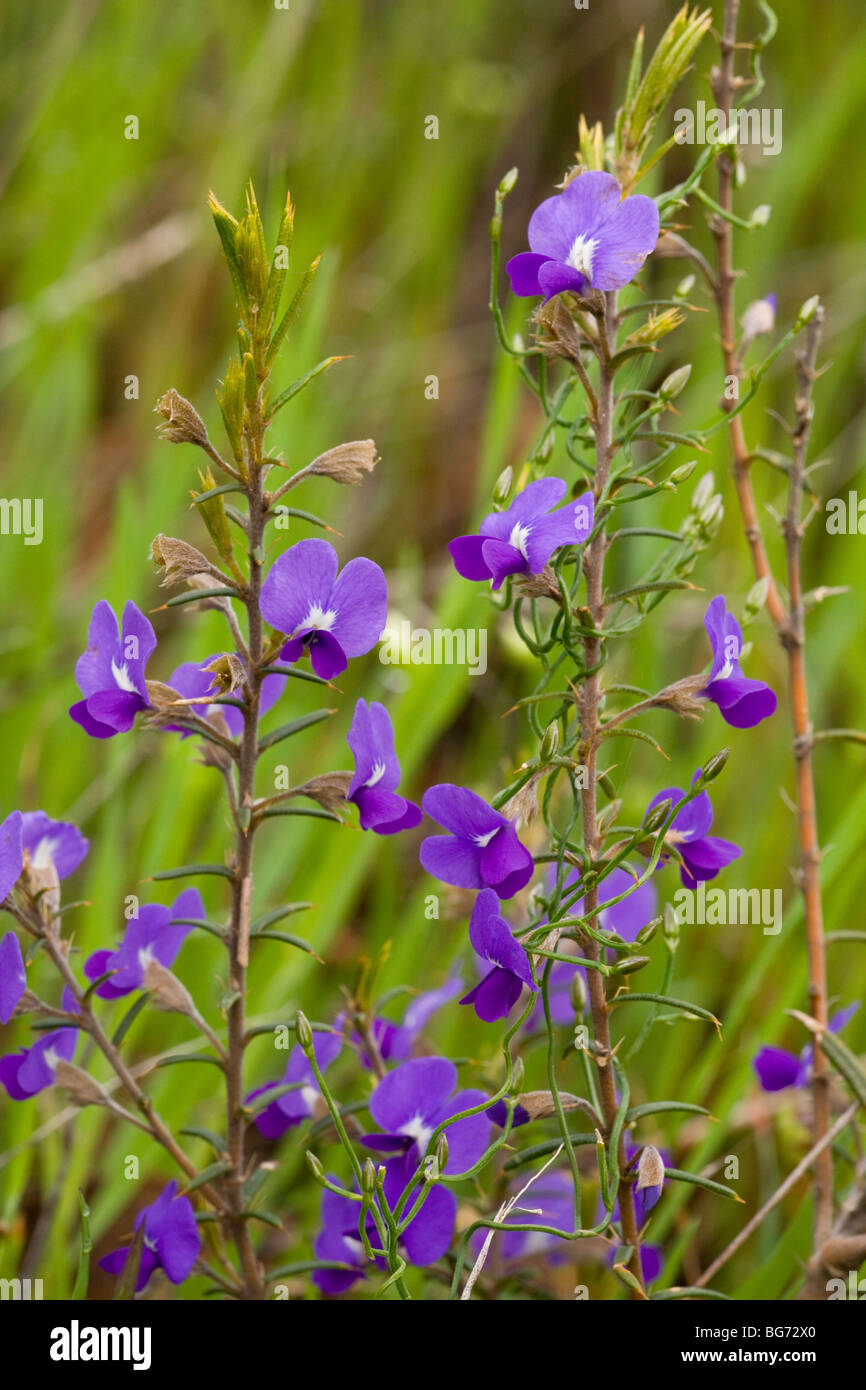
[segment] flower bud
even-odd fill
[[[208,435],[203,421],[189,401],[180,395],[175,389],[171,389],[158,399],[153,411],[163,416],[166,423],[157,427],[159,436],[168,442],[179,443],[189,442],[205,448],[209,445]]]
[[[663,922],[664,920],[663,933],[665,942],[670,952],[675,952],[679,944],[680,928],[680,923],[675,910],[670,903],[664,905]]]
[[[335,447],[314,460],[310,467],[310,473],[327,477],[340,484],[356,486],[362,482],[366,474],[372,472],[378,462],[374,440],[350,441]]]
[[[448,1162],[449,1154],[449,1147],[446,1133],[443,1132],[437,1139],[434,1149],[434,1154],[438,1167],[440,1173],[445,1171]]]
[[[691,374],[692,368],[691,364],[685,364],[667,376],[659,389],[659,394],[663,400],[671,400],[677,397],[685,387]]]
[[[305,1154],[307,1163],[315,1179],[320,1182],[325,1178],[325,1170],[320,1160],[312,1151],[308,1149]]]
[[[653,1206],[660,1196],[664,1181],[665,1171],[664,1163],[658,1150],[649,1144],[642,1149],[638,1163],[636,1189],[639,1191],[646,1190],[645,1210],[649,1210]]]
[[[662,921],[662,917],[655,917],[640,930],[635,940],[635,944],[643,946],[648,944],[655,936]]]
[[[519,1093],[523,1085],[525,1077],[525,1065],[524,1060],[520,1055],[513,1061],[511,1086],[513,1092]]]
[[[741,321],[745,341],[749,342],[757,335],[771,332],[775,326],[776,308],[776,295],[771,293],[761,299],[752,301],[747,306],[743,314]]]
[[[763,204],[756,207],[753,212],[750,223],[753,228],[759,228],[767,225],[771,215],[771,206],[767,204]]]
[[[507,500],[510,494],[513,482],[513,468],[509,465],[501,472],[494,485],[492,496],[495,504],[500,505],[504,504]]]
[[[674,298],[686,298],[690,293],[695,283],[696,276],[691,274],[684,277],[677,285],[674,292]]]
[[[726,765],[730,752],[730,748],[725,748],[710,758],[702,770],[701,777],[702,782],[706,783],[712,781],[719,775]]]
[[[651,958],[647,956],[632,956],[619,959],[615,964],[610,967],[610,973],[613,975],[627,975],[636,973],[650,963]]]
[[[242,689],[246,682],[247,674],[245,666],[239,657],[234,653],[226,653],[216,658],[202,669],[214,673],[214,682],[221,694],[230,694]]]
[[[572,977],[570,988],[570,1001],[576,1015],[583,1015],[587,1005],[587,986],[584,976],[579,970],[575,970]]]
[[[649,834],[654,834],[659,831],[669,815],[673,804],[670,798],[667,798],[650,809],[643,822],[643,829]]]
[[[500,197],[505,197],[513,190],[516,185],[518,178],[518,171],[517,167],[512,167],[503,177],[498,187],[498,193]]]
[[[111,1105],[110,1098],[105,1089],[78,1066],[61,1059],[56,1064],[54,1070],[54,1079],[57,1084],[63,1086],[70,1098],[79,1107],[95,1104],[102,1105]]]
[[[746,599],[744,614],[748,618],[754,617],[764,606],[769,588],[769,576],[763,576],[750,589]]]
[[[372,1159],[368,1157],[365,1161],[362,1168],[360,1178],[360,1185],[362,1193],[368,1197],[372,1197],[375,1192],[377,1175],[376,1171],[376,1167]]]
[[[700,479],[692,495],[691,502],[692,511],[700,512],[706,505],[714,492],[714,477],[712,472],[707,472]]]
[[[679,466],[673,470],[670,476],[670,481],[676,484],[686,481],[692,474],[697,466],[697,460],[691,460]]]
[[[302,1011],[298,1011],[296,1018],[296,1035],[298,1043],[304,1052],[309,1054],[313,1049],[313,1034],[308,1020]]]
[[[540,749],[540,757],[543,762],[549,761],[555,754],[558,748],[560,739],[560,731],[558,721],[553,721],[548,726],[543,737]]]
[[[820,296],[815,295],[807,299],[801,307],[794,325],[794,331],[798,332],[812,320],[820,305]]]

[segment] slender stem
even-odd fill
[[[803,526],[801,519],[804,468],[812,415],[812,385],[824,314],[819,306],[807,328],[806,347],[797,358],[796,422],[792,440],[792,465],[785,527],[790,613],[789,626],[782,636],[787,653],[796,764],[799,858],[799,881],[804,900],[808,961],[810,1011],[818,1023],[825,1027],[828,1020],[826,962],[820,879],[820,862],[812,756],[812,739],[805,658],[805,621],[801,569]],[[831,1149],[825,1146],[815,1158],[815,1242],[818,1249],[829,1236],[833,1218],[833,1162]],[[818,1038],[814,1039],[811,1082],[814,1110],[814,1135],[816,1143],[826,1134],[830,1123],[830,1076],[826,1057]]]
[[[582,687],[580,706],[580,734],[587,768],[586,783],[581,792],[583,843],[588,864],[593,867],[600,857],[601,841],[598,826],[596,788],[602,644],[600,636],[583,638],[585,669],[589,672]],[[597,408],[594,494],[597,505],[607,489],[613,452],[614,372],[609,362],[614,353],[617,324],[616,294],[606,293]],[[600,971],[587,971],[587,983],[596,1045],[602,1107],[608,1135],[612,1131],[618,1108],[605,985]],[[604,561],[608,540],[604,526],[587,547],[584,558],[587,604],[595,630],[602,630],[605,616],[604,591]],[[631,1184],[623,1180],[619,1192],[623,1241],[634,1249],[629,1267],[642,1288],[639,1240]],[[581,933],[583,949],[589,961],[599,962],[602,948],[591,936]],[[588,888],[584,897],[584,916],[591,917],[598,909],[598,884]],[[625,1173],[625,1142],[621,1136],[616,1157],[621,1173]]]
[[[794,459],[785,526],[790,612],[786,611],[771,571],[757,513],[750,469],[754,455],[747,446],[741,415],[733,413],[737,402],[725,398],[724,407],[731,414],[729,429],[734,481],[756,578],[767,582],[766,607],[787,655],[797,777],[797,813],[801,887],[804,897],[810,1009],[817,1021],[827,1024],[826,965],[819,874],[819,852],[811,755],[812,741],[805,659],[801,566],[802,525],[800,517],[805,450],[811,413],[811,382],[820,331],[820,317],[817,312],[810,326],[810,342],[798,365],[799,385],[793,446]],[[710,220],[718,254],[716,296],[725,374],[740,379],[741,367],[736,348],[734,305],[733,226],[724,215]],[[734,104],[736,39],[739,0],[725,0],[720,66],[714,78],[714,95],[718,106],[726,111]],[[833,1220],[833,1159],[830,1147],[818,1147],[815,1168],[815,1246],[823,1245]],[[827,1132],[829,1124],[829,1080],[826,1060],[817,1041],[813,1051],[813,1135],[816,1148]],[[718,203],[724,214],[732,213],[734,156],[726,151],[719,156]]]
[[[264,431],[260,387],[257,401],[249,410],[245,431],[249,474],[246,486],[248,509],[249,579],[244,597],[247,616],[248,679],[237,772],[237,804],[231,916],[228,935],[230,1005],[228,1009],[226,1083],[228,1161],[232,1167],[225,1180],[232,1214],[231,1229],[243,1272],[245,1298],[262,1300],[265,1296],[264,1277],[250,1239],[248,1224],[241,1214],[244,1208],[246,1114],[243,1105],[243,1068],[245,1024],[246,971],[248,966],[251,917],[253,840],[256,826],[252,816],[258,748],[258,734],[263,657],[263,629],[259,602],[262,580],[264,508],[261,462]],[[254,344],[260,383],[265,380],[264,355],[266,344],[256,335]]]

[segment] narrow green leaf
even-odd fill
[[[117,1027],[112,1037],[112,1042],[115,1047],[119,1047],[123,1041],[132,1024],[145,1006],[149,997],[147,993],[142,993],[126,1012]]]
[[[226,1161],[219,1161],[210,1165],[200,1172],[186,1185],[185,1193],[191,1192],[232,1170],[232,1164]]]
[[[165,881],[189,876],[208,875],[215,875],[224,877],[231,880],[233,876],[232,870],[224,865],[203,863],[179,867],[173,870],[161,871],[151,876],[152,881]]]
[[[81,1229],[79,1263],[76,1278],[71,1297],[77,1302],[86,1299],[89,1281],[90,1257],[93,1242],[90,1221],[90,1210],[83,1193],[79,1190],[79,1202]]]
[[[683,1182],[700,1187],[719,1196],[723,1196],[740,1204],[745,1204],[743,1200],[733,1189],[722,1184],[696,1174],[686,1172],[678,1169],[665,1167],[665,1179]]]
[[[258,749],[260,753],[280,742],[320,722],[337,712],[333,708],[317,710],[280,726],[275,730],[265,735],[259,742]],[[227,870],[229,877],[233,876]]]

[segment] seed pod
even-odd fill
[[[180,395],[175,389],[171,389],[159,398],[154,408],[154,412],[160,414],[166,422],[158,427],[157,432],[162,439],[174,443],[192,443],[204,447],[209,447],[209,439],[204,423],[190,402]]]
[[[361,483],[366,475],[373,471],[377,462],[376,446],[373,440],[359,440],[339,445],[316,458],[309,468],[311,473],[327,477],[340,484],[353,486]]]

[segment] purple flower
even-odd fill
[[[765,1092],[775,1092],[791,1086],[808,1086],[810,1079],[813,1049],[809,1043],[799,1056],[784,1049],[768,1046],[762,1047],[752,1062],[762,1088]],[[860,1001],[855,1002],[832,1016],[828,1023],[828,1031],[837,1033],[847,1024],[860,1007]]]
[[[26,979],[24,963],[19,942],[16,933],[10,930],[0,940],[0,1023],[7,1024],[26,988]]]
[[[713,599],[707,608],[704,621],[713,651],[713,662],[709,680],[703,695],[717,705],[726,723],[735,728],[752,728],[776,710],[777,702],[774,692],[763,682],[746,678],[740,670],[739,659],[743,644],[742,631],[735,617],[727,609],[724,597],[720,595]]]
[[[116,999],[143,988],[146,969],[151,960],[156,960],[166,968],[170,968],[192,926],[181,924],[181,920],[191,919],[200,920],[205,917],[205,907],[197,889],[191,888],[181,893],[170,908],[155,903],[139,908],[138,916],[130,920],[121,943],[116,950],[102,949],[91,954],[84,966],[85,975],[93,982],[111,970],[111,978],[99,985],[95,991],[101,998]]]
[[[620,186],[612,175],[598,171],[586,171],[571,181],[561,193],[544,201],[531,216],[528,235],[531,251],[514,256],[506,265],[514,294],[524,297],[543,295],[546,301],[565,290],[584,295],[591,288],[608,291],[620,289],[632,280],[657,243],[660,216],[653,200],[643,195],[634,195],[622,200]]]
[[[202,663],[186,662],[177,667],[169,678],[168,685],[185,699],[196,699],[209,695],[216,697],[220,694],[214,672],[205,669],[221,655],[217,654],[206,658]],[[223,716],[232,737],[238,737],[243,729],[243,715],[240,709],[233,705],[191,705],[190,711],[202,717],[218,712]],[[270,710],[282,694],[287,678],[277,673],[272,673],[264,677],[261,685],[259,711],[262,716]],[[165,731],[179,732],[183,738],[190,737],[190,731],[177,726],[165,725]]]
[[[12,811],[0,825],[0,904],[6,899],[20,876],[23,865],[23,818],[20,811]]]
[[[42,1034],[36,1043],[15,1053],[0,1057],[0,1082],[6,1089],[10,1098],[14,1100],[26,1100],[53,1084],[55,1067],[60,1060],[70,1062],[74,1056],[78,1039],[78,1029],[68,1027],[58,1029]],[[71,1012],[77,1010],[73,1001],[64,990],[64,1008]]]
[[[530,880],[534,867],[533,857],[520,841],[512,823],[471,790],[447,783],[430,787],[422,800],[424,811],[448,831],[449,835],[429,837],[422,842],[419,853],[421,865],[433,876],[458,887],[476,889],[492,887],[503,900],[512,897]]]
[[[246,1098],[247,1103],[270,1090],[282,1085],[291,1085],[295,1088],[283,1094],[255,1116],[255,1124],[262,1136],[268,1139],[278,1139],[289,1129],[312,1115],[319,1092],[311,1065],[300,1046],[296,1046],[292,1051],[282,1080],[270,1082],[250,1093]],[[341,1033],[319,1033],[313,1034],[313,1045],[317,1063],[322,1072],[338,1057],[343,1045]]]
[[[580,543],[586,540],[592,530],[595,500],[589,491],[575,501],[551,512],[567,491],[567,483],[561,479],[550,477],[531,482],[513,501],[507,511],[490,513],[482,522],[479,534],[458,537],[448,545],[457,571],[468,580],[493,580],[493,589],[498,590],[507,576],[513,574],[541,574],[554,551],[560,547]]]
[[[142,1292],[155,1269],[161,1268],[171,1283],[179,1285],[189,1276],[199,1254],[201,1240],[192,1204],[187,1196],[177,1196],[177,1182],[173,1180],[163,1190],[157,1199],[138,1214],[135,1223],[135,1232],[144,1226],[144,1238],[135,1291]],[[122,1274],[131,1246],[123,1246],[99,1260],[99,1266],[116,1277]]]
[[[598,885],[598,901],[602,909],[596,917],[596,924],[602,930],[610,931],[632,944],[642,929],[651,921],[656,912],[657,896],[655,885],[651,878],[636,888],[634,876],[623,868],[617,867]],[[552,1021],[558,1025],[573,1025],[575,1016],[572,995],[572,982],[576,969],[585,977],[585,969],[562,960],[552,964],[548,984],[548,995]],[[525,1025],[532,1031],[544,1028],[545,1020],[543,1005],[540,999]],[[563,885],[563,895],[580,878],[580,870],[573,869]],[[569,916],[580,916],[585,911],[582,897],[568,908]],[[551,866],[552,871],[548,880],[548,893],[555,887],[555,866]],[[628,890],[628,896],[609,907],[602,906]]]
[[[124,607],[122,631],[118,629],[117,617],[108,602],[102,599],[94,608],[90,624],[87,648],[76,663],[75,677],[84,699],[70,708],[69,715],[93,737],[107,738],[131,728],[137,713],[149,706],[145,677],[145,666],[156,645],[156,638],[151,623],[130,600]]]
[[[388,835],[417,826],[423,817],[420,808],[397,793],[400,777],[400,766],[394,748],[394,730],[385,706],[377,702],[367,703],[363,698],[358,700],[347,738],[355,763],[355,771],[347,797],[358,806],[361,829]]]
[[[383,570],[365,556],[352,559],[338,575],[338,557],[333,547],[321,539],[306,539],[297,543],[275,561],[262,587],[260,607],[266,621],[290,638],[280,652],[284,661],[297,662],[308,648],[315,673],[327,681],[345,670],[349,659],[370,651],[381,636],[387,620],[387,589]]]
[[[499,913],[499,899],[493,889],[483,889],[476,898],[470,925],[470,941],[478,956],[491,964],[492,968],[476,986],[460,1000],[460,1004],[473,1004],[478,1018],[490,1023],[506,1016],[526,986],[535,993],[538,988],[533,979],[529,959],[523,946],[516,940],[508,923]]]
[[[392,1210],[410,1187],[403,1209],[405,1215],[420,1192],[412,1180],[432,1134],[449,1117],[483,1103],[486,1098],[479,1090],[466,1090],[453,1094],[457,1079],[456,1067],[445,1058],[430,1057],[409,1060],[388,1073],[379,1083],[370,1100],[370,1113],[383,1132],[366,1136],[364,1141],[373,1151],[396,1155],[386,1161],[385,1196]],[[422,1206],[401,1237],[410,1263],[423,1266],[435,1263],[448,1249],[452,1238],[458,1205],[452,1192],[439,1183],[432,1185]],[[456,1121],[445,1130],[449,1150],[445,1173],[458,1174],[474,1166],[489,1145],[490,1118],[483,1113]]]
[[[322,1195],[321,1217],[322,1229],[314,1244],[314,1254],[317,1260],[339,1261],[352,1267],[346,1270],[320,1269],[313,1272],[312,1281],[327,1295],[336,1295],[343,1292],[364,1276],[369,1265],[359,1234],[360,1205],[349,1198],[324,1188]],[[372,1215],[368,1215],[366,1222],[367,1235],[372,1246],[377,1247],[379,1239]],[[340,1180],[332,1176],[331,1181],[336,1184]],[[380,1259],[375,1262],[381,1266],[384,1262]]]
[[[80,866],[89,851],[89,842],[73,824],[51,820],[44,811],[22,813],[22,850],[28,854],[31,866],[36,870],[53,869],[60,880],[67,878]]]
[[[741,855],[741,849],[729,841],[708,835],[713,819],[713,810],[708,793],[703,791],[677,813],[666,835],[666,841],[676,848],[682,857],[681,880],[686,888],[695,888],[699,880],[708,881],[715,877],[721,869]],[[685,794],[680,788],[668,788],[658,793],[649,804],[648,811],[666,799],[675,805]],[[693,784],[702,775],[699,768],[693,779]]]
[[[439,988],[421,993],[408,1004],[401,1024],[382,1017],[376,1017],[372,1026],[373,1037],[383,1061],[408,1059],[415,1040],[432,1016],[449,1001],[461,992],[463,981],[453,977]],[[369,1067],[369,1061],[361,1050],[361,1062]],[[362,1041],[357,1034],[353,1040],[362,1049]]]

